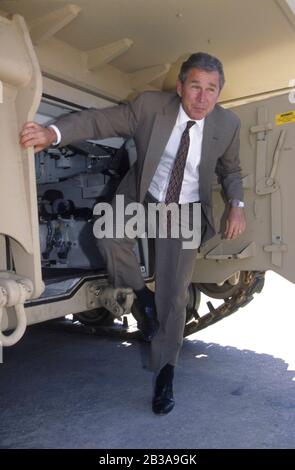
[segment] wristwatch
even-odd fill
[[[231,207],[234,208],[244,208],[245,206],[244,202],[237,199],[230,199],[229,202]]]

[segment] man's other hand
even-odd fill
[[[246,227],[246,223],[244,209],[242,208],[230,208],[228,217],[226,221],[226,224],[225,231],[224,235],[226,239],[230,239],[232,240],[237,238],[244,232]]]
[[[51,145],[57,141],[57,136],[54,130],[50,127],[47,128],[33,122],[28,122],[24,125],[20,135],[20,143],[23,148],[34,147],[34,153],[38,152]]]

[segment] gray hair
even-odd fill
[[[225,83],[225,78],[222,64],[220,60],[213,56],[203,52],[198,52],[191,55],[186,61],[182,63],[178,78],[182,83],[186,80],[188,73],[192,68],[197,68],[209,72],[217,71],[219,74],[219,79],[220,91]]]

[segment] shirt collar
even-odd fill
[[[201,132],[203,131],[204,123],[205,118],[198,120],[191,119],[184,110],[182,106],[182,104],[180,104],[179,112],[177,118],[176,122],[176,126],[182,126],[188,122],[186,121],[195,121],[198,127],[198,128]]]

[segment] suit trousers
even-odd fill
[[[183,248],[183,238],[162,238],[155,236],[155,301],[159,328],[151,343],[150,369],[156,373],[166,364],[176,365],[182,344],[186,317],[186,306],[188,302],[188,288],[192,278],[198,247],[188,248]],[[110,282],[115,288],[122,287],[130,287],[135,290],[141,290],[145,285],[137,258],[134,251],[134,247],[137,239],[123,238],[103,238],[97,240],[97,246],[105,261]],[[145,201],[145,206],[154,201],[148,196]],[[198,226],[200,231],[200,220]]]

